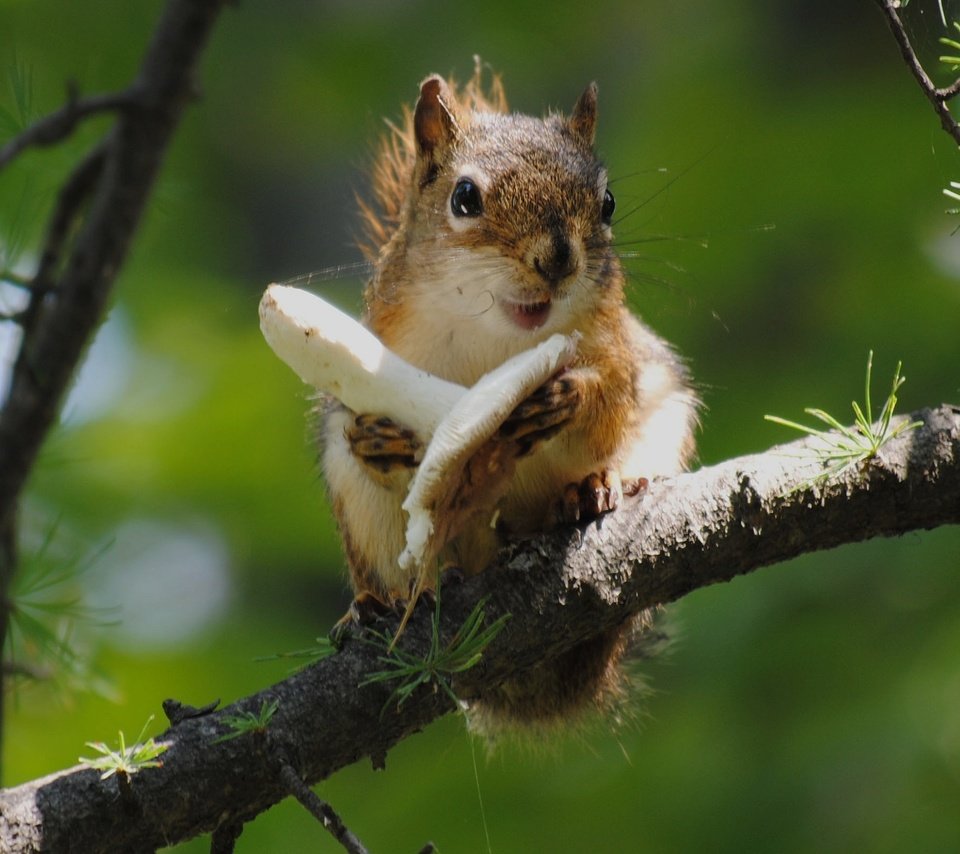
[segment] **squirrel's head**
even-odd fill
[[[579,318],[578,303],[595,301],[593,290],[607,283],[610,263],[610,224],[614,206],[605,171],[592,150],[597,118],[597,89],[594,83],[587,87],[568,118],[556,114],[543,119],[513,114],[463,109],[450,86],[437,75],[423,81],[414,115],[416,158],[408,237],[412,251],[418,244],[443,263],[443,276],[468,299],[459,302],[462,310],[498,312],[511,327],[531,331],[568,325]]]
[[[611,223],[615,202],[607,184],[607,173],[593,149],[597,117],[597,86],[590,83],[568,116],[554,114],[541,118],[508,113],[500,91],[498,109],[491,109],[489,100],[477,101],[476,78],[462,93],[435,74],[424,80],[410,124],[413,142],[405,203],[398,215],[406,280],[396,296],[403,301],[412,299],[454,320],[460,316],[473,321],[475,330],[530,344],[557,331],[571,331],[594,315],[597,304],[621,299],[622,279],[611,245]],[[389,286],[390,264],[382,270],[382,285]]]

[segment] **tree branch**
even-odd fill
[[[332,807],[313,792],[289,764],[283,763],[280,776],[290,792],[331,834],[349,854],[368,854],[367,850],[352,832],[344,824],[342,820]]]
[[[216,16],[225,0],[171,0],[156,30],[138,78],[121,101],[126,106],[103,146],[83,163],[60,198],[60,208],[55,212],[44,257],[59,258],[69,222],[78,220],[82,201],[91,200],[68,258],[36,308],[37,319],[25,337],[14,369],[9,396],[0,414],[0,522],[10,516],[39,447],[58,411],[59,403],[88,340],[102,318],[106,300],[122,264],[185,103],[192,97],[194,72]],[[43,271],[53,274],[53,262],[42,262]]]
[[[951,113],[947,102],[960,92],[960,79],[950,86],[942,89],[937,88],[921,64],[911,44],[898,12],[899,4],[896,0],[874,0],[884,15],[901,52],[902,58],[940,118],[942,128],[960,145],[960,125]]]
[[[102,319],[112,286],[121,268],[179,118],[194,89],[194,74],[212,26],[225,0],[170,0],[158,25],[136,81],[122,94],[72,102],[12,141],[0,153],[0,166],[29,145],[49,143],[65,136],[81,117],[106,110],[120,110],[116,124],[102,143],[78,167],[59,196],[26,310],[18,320],[24,330],[11,379],[8,396],[0,411],[0,651],[7,635],[8,593],[17,566],[16,513],[22,491],[39,450],[58,413],[65,391],[86,347]],[[75,234],[68,256],[62,257],[69,238]],[[0,725],[2,729],[2,684],[0,680]]]
[[[68,101],[61,109],[43,118],[12,139],[0,149],[0,170],[29,147],[50,145],[62,140],[71,134],[80,120],[99,113],[120,111],[135,105],[137,101],[137,93],[133,91],[107,94],[80,99],[72,88],[68,94]]]
[[[582,535],[566,530],[509,546],[489,571],[444,591],[441,632],[451,638],[479,598],[487,596],[486,616],[513,615],[477,667],[464,674],[454,687],[463,698],[481,697],[485,689],[571,647],[644,608],[678,599],[690,591],[805,553],[867,539],[960,522],[960,407],[944,406],[909,416],[923,425],[886,444],[876,458],[820,486],[795,489],[821,470],[805,440],[651,484],[648,492]],[[138,807],[134,814],[120,806],[115,779],[104,781],[91,769],[74,768],[0,793],[0,850],[18,851],[57,850],[69,844],[83,851],[149,850],[221,828],[235,828],[290,794],[289,775],[283,772],[282,757],[305,783],[314,783],[365,756],[381,767],[391,746],[454,708],[446,693],[423,686],[400,708],[384,708],[394,686],[380,682],[359,687],[367,675],[382,668],[377,647],[348,640],[340,652],[218,713],[185,719],[156,739],[169,744],[162,768],[143,770],[130,779]],[[252,712],[273,701],[280,703],[263,740],[251,735],[215,742],[228,729],[223,716]],[[402,639],[403,647],[421,655],[429,647],[431,608],[417,608]]]

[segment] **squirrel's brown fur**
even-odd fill
[[[417,106],[389,129],[373,167],[373,202],[362,208],[367,235],[366,252],[375,269],[366,291],[364,321],[389,348],[419,368],[468,387],[501,362],[558,332],[582,334],[575,361],[564,373],[546,383],[508,419],[498,436],[518,459],[507,490],[497,505],[496,527],[488,515],[473,519],[447,546],[443,558],[473,574],[487,567],[505,537],[533,533],[578,519],[582,523],[616,508],[627,483],[680,470],[692,456],[697,404],[683,366],[669,347],[625,308],[623,271],[612,245],[611,224],[614,202],[605,170],[592,149],[597,113],[596,86],[587,87],[569,118],[555,113],[543,119],[507,113],[503,88],[496,76],[485,92],[479,68],[463,88],[434,75],[423,81]],[[412,579],[397,565],[406,531],[402,500],[423,448],[422,438],[375,413],[354,413],[334,405],[325,421],[324,469],[357,597],[393,603],[408,596]],[[646,627],[649,615],[644,616],[581,644],[518,680],[490,691],[472,704],[472,719],[493,730],[506,723],[541,724],[564,721],[615,696],[619,689],[618,662],[634,631]]]
[[[363,231],[363,235],[357,243],[368,261],[374,263],[399,227],[401,213],[409,194],[409,185],[417,155],[414,131],[414,111],[408,105],[404,105],[400,122],[387,121],[387,132],[382,135],[372,162],[371,183],[372,203],[358,196]],[[456,100],[456,111],[463,116],[475,111],[504,114],[509,111],[506,96],[500,75],[492,74],[487,88],[484,84],[484,66],[476,57],[473,76],[459,89],[453,79],[448,81],[451,93]]]

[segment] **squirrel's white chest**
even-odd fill
[[[574,327],[567,302],[558,300],[542,326],[529,329],[522,328],[512,321],[505,307],[524,295],[515,262],[492,250],[476,250],[447,252],[438,258],[429,253],[423,258],[413,258],[409,261],[417,267],[417,273],[404,289],[402,298],[405,304],[403,314],[407,328],[391,342],[391,347],[401,356],[422,369],[466,386],[473,386],[479,378],[518,353],[536,346],[556,332],[569,332]]]

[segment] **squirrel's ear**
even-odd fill
[[[594,140],[597,118],[597,102],[598,90],[596,82],[591,82],[578,99],[569,120],[569,126],[574,135],[588,145],[592,145]]]
[[[418,155],[425,157],[432,161],[436,161],[439,154],[456,139],[458,128],[453,109],[454,100],[446,81],[437,75],[432,75],[421,83],[419,98],[414,112],[414,129]]]

